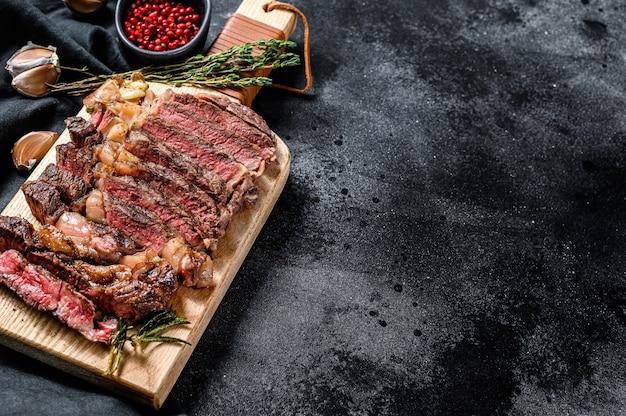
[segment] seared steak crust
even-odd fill
[[[90,147],[78,147],[72,143],[64,143],[56,146],[56,163],[59,168],[71,173],[75,176],[80,178],[87,184],[91,184],[93,180],[93,168],[97,161]]]
[[[16,217],[0,216],[0,252],[13,249],[23,253],[32,248],[34,244],[33,236],[35,231],[31,223],[25,219],[20,217]]]
[[[62,199],[59,190],[54,186],[42,181],[37,180],[24,183],[20,188],[31,211],[35,218],[43,224],[55,224],[61,215],[69,209]]]
[[[67,170],[61,169],[53,163],[49,163],[39,177],[38,180],[43,181],[55,187],[59,192],[61,200],[73,211],[79,211],[84,210],[85,198],[91,186],[81,178],[76,176]]]
[[[69,132],[72,143],[78,148],[89,147],[102,142],[105,139],[92,123],[79,116],[74,116],[66,118],[65,122]]]

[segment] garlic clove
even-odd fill
[[[39,45],[30,44],[33,45],[26,48],[22,48],[9,59],[8,64],[10,65],[14,65],[26,63],[32,60],[40,58],[51,58],[55,54],[55,50],[53,49],[37,46]]]
[[[46,131],[33,131],[22,136],[13,146],[12,153],[13,160],[15,167],[19,170],[31,170],[37,162],[41,160],[54,144],[58,138],[58,134],[56,132]]]
[[[12,55],[7,62],[5,67],[8,72],[14,77],[32,68],[50,63],[58,67],[60,65],[58,56],[56,53],[56,48],[52,46],[45,47],[29,42],[25,46],[21,48]]]
[[[37,66],[19,74],[13,78],[11,86],[24,95],[31,97],[40,97],[48,94],[49,90],[49,84],[53,84],[56,83],[60,75],[60,69],[53,64],[44,64],[46,65]]]
[[[69,9],[79,14],[90,14],[95,12],[99,10],[107,4],[107,0],[63,0],[63,1]]]
[[[130,101],[137,100],[146,96],[146,91],[142,89],[130,87],[121,87],[120,90],[120,94],[122,99],[126,101]]]

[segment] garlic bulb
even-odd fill
[[[56,132],[46,131],[33,131],[22,136],[14,145],[12,152],[13,161],[15,166],[18,170],[31,170],[37,162],[41,160],[54,144],[58,138],[58,134]]]
[[[107,0],[63,0],[67,7],[73,11],[79,14],[90,14],[95,12],[99,10],[107,4]]]
[[[57,82],[61,72],[59,60],[55,47],[51,46],[45,47],[28,42],[28,44],[17,51],[10,57],[6,64],[5,69],[13,76],[12,85],[15,89],[26,96],[35,97],[40,97],[49,93],[48,86]]]

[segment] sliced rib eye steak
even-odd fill
[[[254,181],[276,157],[276,138],[262,118],[246,106],[218,96],[197,97],[169,92],[159,97],[149,94],[143,101],[123,102],[116,86],[109,82],[105,93],[91,96],[91,120],[69,116],[66,121],[71,142],[56,146],[56,164],[48,165],[38,179],[24,184],[22,189],[32,213],[44,225],[37,230],[19,220],[0,217],[0,280],[32,306],[49,312],[93,341],[109,342],[117,326],[115,319],[102,319],[102,313],[134,321],[166,307],[179,284],[198,287],[216,286],[211,257],[235,214],[245,205],[256,203],[258,193]]]
[[[77,147],[72,143],[64,143],[56,146],[56,163],[59,168],[67,171],[75,176],[80,178],[87,184],[91,184],[93,180],[93,173],[92,169],[97,161],[93,153],[92,148],[88,147]]]
[[[203,251],[208,248],[204,243],[204,239],[195,220],[186,209],[178,205],[172,200],[164,196],[161,192],[145,183],[130,176],[105,175],[97,181],[97,185],[100,190],[137,207],[140,207],[152,213],[157,217],[165,224],[178,231],[185,240],[194,249]]]
[[[74,289],[66,282],[60,279],[44,268],[30,263],[18,252],[14,250],[7,250],[0,254],[0,281],[19,296],[25,303],[41,311],[47,311],[69,327],[79,332],[89,340],[109,344],[117,329],[117,320],[113,318],[98,319],[94,304],[86,297]]]
[[[45,182],[55,187],[59,192],[61,200],[73,211],[81,211],[84,209],[86,196],[91,186],[85,182],[82,178],[76,176],[67,170],[61,169],[56,164],[50,163],[36,180]]]
[[[72,142],[77,148],[89,147],[102,142],[104,138],[98,129],[89,121],[79,116],[74,116],[66,118],[65,122]]]
[[[60,277],[74,287],[82,294],[89,298],[99,310],[105,313],[124,318],[131,322],[138,320],[154,312],[164,310],[178,286],[178,280],[174,275],[171,267],[162,259],[156,257],[133,268],[121,264],[107,265],[93,265],[80,260],[75,260],[50,252],[33,251],[28,253],[26,257],[31,262],[41,266]]]
[[[216,104],[215,100],[207,97],[203,98],[199,98],[190,94],[174,94],[172,98],[173,102],[179,103],[184,105],[206,119],[218,124],[223,128],[234,131],[251,143],[255,144],[261,149],[268,162],[276,159],[274,154],[276,143],[274,136],[265,122],[261,121],[261,126],[254,125],[249,123],[243,119],[230,112],[225,110]],[[225,108],[229,106],[234,109],[235,104],[229,101],[223,103]],[[241,109],[240,113],[246,111]]]
[[[265,167],[265,159],[262,149],[256,145],[232,130],[227,129],[216,123],[210,121],[197,112],[195,108],[176,102],[165,102],[158,108],[158,115],[175,124],[189,134],[195,134],[208,142],[217,149],[232,156],[235,160],[243,164],[252,173],[258,175],[262,173]]]
[[[35,180],[24,183],[20,188],[24,195],[26,201],[34,217],[43,224],[55,224],[62,214],[70,209],[63,201],[59,190],[54,186],[42,181]]]
[[[0,216],[0,252],[13,249],[23,253],[32,248],[35,244],[33,236],[35,232],[34,228],[30,222],[21,217]]]

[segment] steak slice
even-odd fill
[[[134,238],[151,250],[164,258],[172,267],[175,274],[181,277],[183,284],[187,286],[206,287],[214,285],[212,264],[212,260],[208,254],[191,249],[177,231],[166,225],[153,214],[139,207],[134,206],[104,192],[104,207],[107,223],[121,232]]]
[[[140,207],[156,215],[163,223],[180,232],[180,234],[192,248],[202,251],[210,247],[210,244],[205,246],[204,239],[196,220],[192,217],[188,211],[164,195],[158,190],[144,182],[138,180],[131,176],[119,176],[107,174],[97,181],[97,186],[100,190],[135,206]]]
[[[24,195],[26,201],[34,217],[42,224],[55,224],[62,214],[70,209],[63,201],[59,190],[54,186],[42,181],[36,180],[25,182],[20,188]]]
[[[71,141],[77,148],[90,147],[96,144],[103,142],[104,138],[98,129],[89,121],[79,116],[74,116],[64,119],[70,136]]]
[[[28,253],[26,257],[30,262],[41,266],[57,276],[61,276],[67,282],[92,301],[96,307],[104,313],[124,318],[131,322],[137,321],[151,313],[166,309],[167,305],[178,286],[178,279],[174,276],[171,266],[161,258],[155,257],[132,268],[121,264],[107,265],[94,265],[78,260],[71,259],[52,252],[41,252],[36,251]]]
[[[117,320],[113,318],[98,319],[95,306],[90,300],[44,268],[28,262],[24,256],[15,250],[7,250],[0,254],[0,281],[21,298],[27,304],[41,311],[45,311],[50,313],[67,326],[81,333],[84,337],[93,342],[110,343],[117,329]]]
[[[76,176],[67,170],[61,169],[53,163],[49,163],[46,167],[37,180],[45,182],[55,187],[59,192],[61,200],[73,211],[82,211],[85,206],[86,196],[91,186],[85,182],[82,178]]]
[[[166,225],[154,214],[140,207],[134,205],[103,191],[103,200],[105,216],[108,225],[127,236],[131,236],[140,243],[157,254],[161,252],[163,248],[170,239],[176,238],[180,238],[180,233],[176,230]]]
[[[252,124],[246,121],[248,112],[246,109],[240,111],[234,110],[236,103],[233,104],[230,100],[220,100],[222,108],[216,102],[220,99],[207,97],[200,98],[190,94],[179,94],[172,95],[173,102],[180,103],[193,110],[207,120],[211,120],[224,128],[234,131],[251,143],[255,144],[261,149],[268,162],[273,161],[275,157],[274,153],[276,145],[276,141],[273,134],[263,119],[259,123],[260,127]],[[232,112],[225,110],[231,106]],[[239,116],[232,113],[239,112]]]
[[[0,252],[12,249],[19,251],[20,253],[24,253],[35,245],[34,237],[35,231],[31,223],[22,217],[0,216]]]
[[[164,143],[171,148],[183,153],[195,160],[203,167],[214,172],[233,187],[243,182],[249,175],[248,169],[243,165],[235,160],[231,155],[217,149],[197,135],[181,129],[179,126],[159,116],[150,116],[145,119],[141,127],[141,131],[151,135],[155,139]]]
[[[158,109],[158,115],[184,129],[189,134],[196,134],[213,145],[217,149],[232,156],[237,161],[243,164],[252,173],[258,177],[263,171],[265,167],[265,157],[261,148],[240,135],[236,132],[208,120],[200,113],[194,107],[177,102],[165,102],[160,105]],[[274,154],[270,150],[269,154]]]
[[[264,119],[259,114],[255,112],[249,107],[239,102],[234,101],[222,95],[211,94],[199,96],[198,99],[208,102],[233,115],[247,124],[251,127],[257,129],[266,135],[273,144],[276,144],[271,130]]]
[[[87,184],[91,184],[93,180],[93,167],[97,161],[90,147],[77,147],[72,143],[64,143],[56,146],[56,163],[59,168],[69,172],[75,176],[82,179]]]

